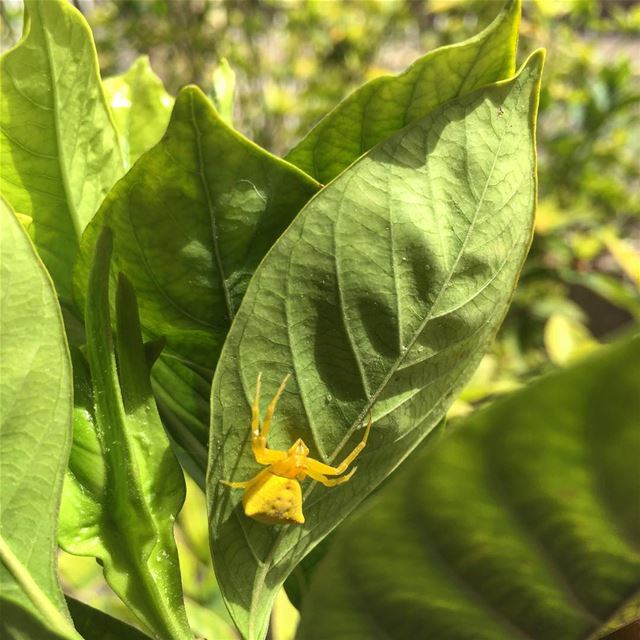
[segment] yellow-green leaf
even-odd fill
[[[104,85],[116,123],[128,153],[128,163],[132,164],[146,151],[159,142],[167,127],[169,120],[174,98],[167,93],[161,80],[152,70],[147,56],[140,56],[124,74],[106,79]]]
[[[73,397],[71,367],[60,309],[52,282],[28,237],[10,207],[0,197],[0,283],[2,290],[0,319],[0,493],[0,636],[20,640],[60,638],[71,640],[79,638],[72,626],[56,573],[56,537],[61,489],[71,443],[71,416]]]
[[[82,15],[67,0],[25,0],[24,35],[18,45],[0,58],[0,160],[2,167],[0,191],[16,210],[32,218],[30,233],[36,247],[56,286],[59,296],[67,298],[71,297],[71,277],[81,234],[97,210],[107,192],[124,171],[122,152],[101,84],[96,53],[90,29]]]
[[[367,83],[346,98],[324,118],[286,155],[286,159],[323,183],[328,183],[362,154],[389,136],[450,100],[469,93],[485,85],[510,77],[515,69],[516,52],[521,9],[520,0],[508,0],[501,12],[487,28],[476,36],[461,43],[436,49],[415,61],[406,71],[396,76],[382,76]]]

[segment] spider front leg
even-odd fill
[[[253,479],[247,481],[241,482],[236,482],[220,479],[219,482],[224,485],[232,488],[239,489],[243,489],[247,487],[252,481]]]
[[[349,466],[357,457],[367,444],[369,434],[372,424],[372,419],[371,412],[369,412],[369,417],[367,426],[362,440],[340,464],[334,467],[312,459],[307,459],[306,463],[307,469],[307,474],[316,479],[313,473],[321,475],[339,475],[345,472]],[[342,478],[337,479],[343,482],[349,479],[354,471],[352,471],[344,477],[346,480]]]
[[[232,488],[241,489],[245,489],[250,486],[253,485],[269,473],[271,469],[267,468],[261,471],[253,477],[246,481],[236,482],[224,480],[219,480],[220,484],[228,486]]]
[[[289,378],[289,374],[285,377],[268,406],[264,422],[260,426],[259,411],[259,401],[261,382],[261,373],[259,373],[257,379],[255,397],[252,406],[252,420],[251,424],[252,438],[252,450],[257,463],[269,465],[275,462],[286,458],[287,453],[283,451],[271,450],[267,448],[267,440],[270,427],[276,405],[284,389]]]

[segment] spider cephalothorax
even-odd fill
[[[261,374],[258,374],[255,397],[252,407],[252,450],[257,463],[268,466],[251,479],[241,482],[220,481],[229,487],[245,489],[243,500],[245,514],[261,522],[271,524],[300,524],[304,522],[304,516],[302,512],[302,493],[299,481],[303,480],[308,476],[312,479],[330,487],[346,482],[353,476],[355,468],[345,475],[342,475],[366,445],[372,423],[371,414],[362,440],[338,466],[331,466],[309,457],[309,449],[300,437],[287,451],[268,449],[267,438],[276,405],[290,376],[286,376],[268,406],[264,422],[260,423],[259,402]],[[330,478],[326,476],[341,476],[336,478]]]

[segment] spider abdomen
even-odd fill
[[[301,487],[297,479],[285,478],[269,473],[254,484],[246,488],[243,498],[244,511],[247,516],[268,524],[304,524],[304,517],[302,511],[302,496]]]

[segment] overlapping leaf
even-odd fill
[[[457,392],[470,376],[504,316],[531,239],[535,192],[535,123],[543,52],[536,52],[516,77],[458,99],[380,144],[312,199],[269,253],[254,276],[230,332],[214,377],[208,491],[212,548],[221,587],[235,621],[248,639],[264,638],[269,609],[277,589],[293,567],[405,458],[442,417]],[[219,484],[220,479],[246,480],[259,470],[248,448],[250,409],[256,377],[262,371],[265,397],[272,393],[288,372],[293,376],[278,408],[278,419],[272,428],[271,446],[281,450],[302,436],[315,458],[337,463],[359,439],[358,429],[371,410],[375,421],[368,446],[360,458],[358,471],[348,483],[333,489],[308,485],[304,487],[306,523],[302,526],[270,527],[247,519],[241,511],[241,493]]]
[[[157,365],[163,370],[153,380],[170,423],[176,425],[173,435],[198,460],[204,460],[208,434],[208,387],[223,341],[256,265],[319,186],[299,170],[254,145],[223,122],[207,98],[196,87],[188,87],[179,92],[168,129],[160,143],[144,155],[110,193],[100,211],[84,235],[76,277],[76,295],[83,301],[92,253],[101,228],[106,224],[114,230],[114,268],[127,274],[137,291],[144,332],[150,337],[166,337],[166,354]],[[201,377],[207,387],[203,404],[198,386],[192,386],[191,377]]]
[[[2,289],[0,317],[0,446],[0,592],[0,635],[21,640],[42,637],[76,638],[56,574],[56,534],[61,488],[70,448],[72,399],[71,366],[60,311],[52,282],[20,224],[4,200],[0,199],[0,282]]]
[[[16,210],[32,218],[30,233],[61,297],[70,298],[72,269],[77,254],[80,235],[97,210],[107,192],[123,172],[123,160],[117,134],[101,86],[96,53],[90,29],[81,14],[65,0],[25,0],[24,36],[17,46],[2,57],[0,65],[0,160],[2,164],[1,191]]]
[[[83,363],[81,354],[74,353],[74,375],[77,394],[74,413],[74,444],[65,481],[59,535],[60,546],[72,554],[97,557],[104,567],[105,577],[110,586],[157,638],[166,639],[191,638],[184,606],[177,552],[173,535],[173,522],[184,500],[184,480],[156,410],[149,380],[149,368],[142,341],[134,291],[123,275],[119,278],[116,298],[117,328],[115,347],[110,322],[109,295],[109,272],[112,234],[106,228],[98,241],[90,277],[85,315],[88,367]]]
[[[356,640],[373,638],[458,640],[469,635],[482,640],[510,640],[514,638],[579,640],[602,637],[637,618],[640,607],[640,512],[637,499],[640,489],[637,462],[640,458],[640,394],[640,337],[604,349],[572,368],[540,380],[467,419],[437,447],[427,445],[372,502],[370,508],[341,529],[317,571],[304,603],[298,637],[305,640]]]
[[[75,599],[67,597],[67,602],[76,627],[86,638],[92,640],[149,640],[149,637],[135,628],[103,612]]]
[[[152,70],[147,56],[140,56],[126,73],[105,79],[104,86],[118,128],[125,143],[123,146],[127,149],[129,164],[133,164],[143,153],[159,142],[167,127],[174,100],[166,91],[160,79]]]
[[[500,14],[484,31],[469,40],[450,46],[439,48],[417,60],[399,76],[383,76],[365,84],[342,102],[313,128],[287,155],[286,159],[323,183],[327,183],[338,175],[364,152],[412,122],[427,115],[434,109],[452,99],[466,94],[485,85],[510,77],[515,70],[516,50],[521,9],[519,0],[508,0]]]

